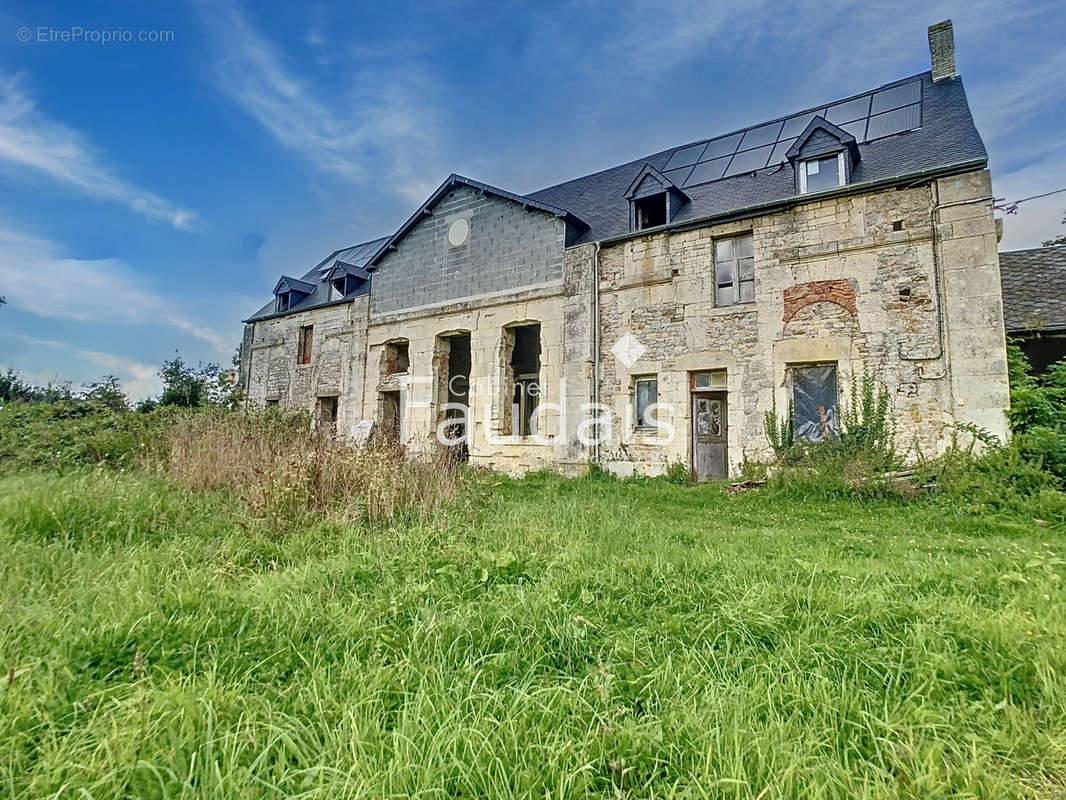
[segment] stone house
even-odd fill
[[[575,473],[594,459],[616,472],[656,474],[679,462],[700,479],[735,473],[745,458],[766,456],[765,413],[791,414],[797,435],[814,440],[835,436],[856,379],[868,371],[889,390],[900,445],[933,454],[950,441],[954,424],[972,423],[1003,437],[1008,396],[996,229],[986,154],[955,70],[951,24],[930,27],[931,71],[730,133],[680,146],[529,194],[517,194],[453,174],[391,235],[334,252],[298,278],[281,277],[273,301],[245,321],[240,377],[250,403],[306,407],[344,436],[360,438],[373,426],[419,450],[443,439],[473,463],[511,471],[545,467]]]

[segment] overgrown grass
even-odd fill
[[[274,411],[247,413],[210,410],[183,415],[166,434],[165,456],[157,466],[185,487],[196,489],[227,489],[240,493],[253,517],[278,532],[307,523],[311,517],[325,515],[341,519],[381,520],[399,513],[424,517],[454,499],[459,479],[458,464],[443,450],[412,456],[398,444],[383,439],[363,448],[351,447],[311,428],[305,416]]]
[[[668,483],[467,476],[458,501],[425,518],[341,525],[320,519],[279,538],[242,526],[246,505],[227,491],[183,489],[161,475],[82,469],[64,474],[27,473],[0,478],[0,792],[9,797],[353,798],[358,797],[1058,797],[1066,790],[1066,599],[1062,591],[1064,531],[1014,508],[975,515],[954,504],[827,498],[799,503],[778,488],[727,497],[716,486],[684,487]]]

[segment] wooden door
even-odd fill
[[[692,432],[692,471],[695,481],[705,481],[728,476],[727,427],[727,397],[725,392],[693,391],[691,406]]]

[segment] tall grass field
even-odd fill
[[[442,479],[444,467],[404,472],[420,509],[407,508],[366,477],[378,468],[351,464],[342,515],[325,513],[289,491],[323,469],[280,465],[289,518],[220,465],[210,481],[189,466],[205,456],[186,444],[115,466],[21,462],[0,476],[0,798],[935,798],[1066,797],[1066,546],[1058,492],[1018,504],[845,496],[774,485],[732,496],[720,487],[532,475],[520,480],[470,471]]]

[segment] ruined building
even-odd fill
[[[798,437],[833,438],[856,381],[867,371],[889,390],[899,443],[934,453],[950,440],[954,424],[971,423],[1003,436],[1008,396],[997,242],[987,157],[955,68],[951,24],[945,21],[928,29],[933,69],[859,94],[669,150],[529,194],[518,194],[453,174],[393,234],[334,252],[298,277],[281,277],[270,303],[246,320],[240,374],[250,403],[305,407],[343,436],[364,437],[371,426],[420,450],[443,437],[472,462],[512,471],[543,467],[576,472],[595,459],[619,473],[659,473],[680,462],[700,479],[734,473],[744,458],[766,456],[765,413],[792,414]]]

